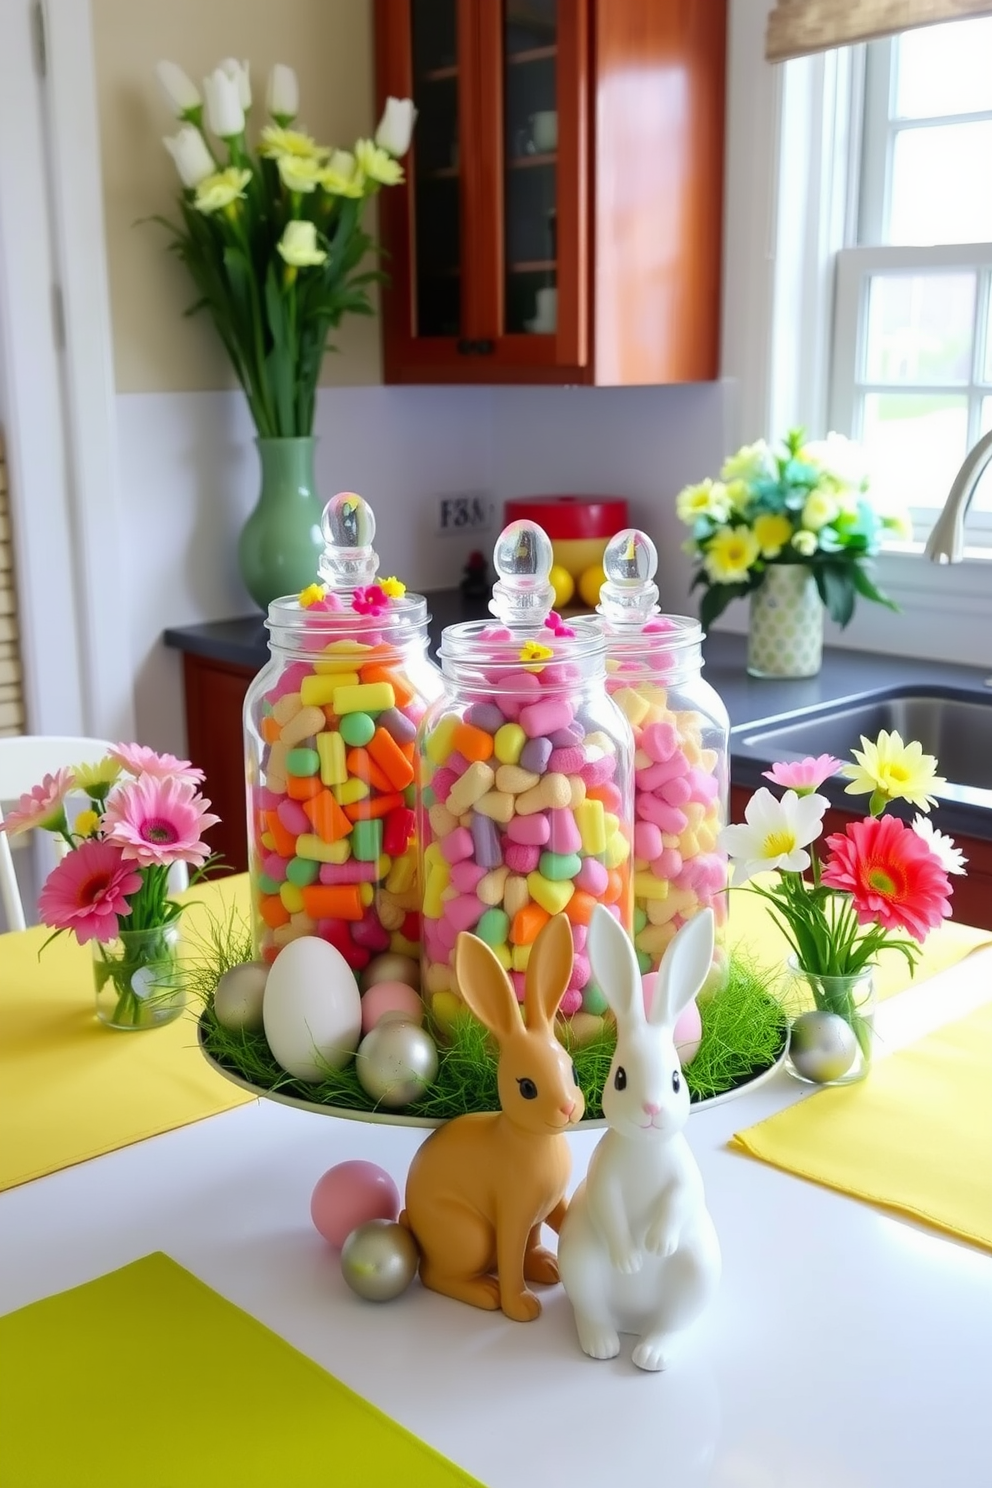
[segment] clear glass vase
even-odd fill
[[[185,994],[180,967],[181,930],[176,920],[167,925],[141,930],[121,930],[113,941],[91,941],[97,1018],[108,1027],[129,1031],[158,1027],[177,1018],[185,1006]]]
[[[876,992],[872,964],[853,976],[820,975],[803,970],[793,956],[788,961],[787,1006],[791,1016],[790,1043],[785,1062],[786,1071],[803,1083],[818,1085],[846,1085],[864,1079],[870,1071],[873,1053]],[[845,1027],[839,1027],[833,1019],[840,1019]]]

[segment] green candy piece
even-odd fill
[[[352,747],[362,747],[371,740],[375,732],[375,723],[367,713],[357,712],[342,716],[339,727],[339,731],[345,743]]]
[[[267,895],[274,895],[279,893],[281,884],[267,874],[261,873],[258,878],[258,887],[261,892]]]
[[[557,854],[549,852],[543,852],[540,857],[539,872],[546,879],[557,882],[574,879],[581,869],[581,858],[575,854]]]
[[[403,792],[404,802],[407,808],[412,809],[416,809],[416,800],[417,794],[415,784],[411,783]]]
[[[648,918],[646,912],[642,909],[638,907],[634,909],[633,924],[634,935],[639,934],[646,926],[648,922]]]
[[[286,875],[288,881],[299,887],[304,887],[313,883],[318,878],[320,863],[316,860],[311,860],[295,857],[287,864]]]
[[[423,789],[421,798],[425,809],[428,809],[436,803],[436,795],[432,788],[428,786]]]
[[[320,766],[320,757],[316,750],[308,748],[296,748],[289,751],[286,756],[286,768],[289,774],[299,777],[306,777],[315,775],[318,771]]]
[[[602,1015],[608,1009],[608,1003],[604,994],[594,982],[590,981],[586,985],[582,992],[582,1005],[583,1011],[597,1015]]]
[[[507,942],[509,930],[509,917],[503,910],[496,908],[490,908],[481,917],[474,932],[477,936],[491,946],[496,946]]]
[[[639,969],[642,975],[646,974],[652,970],[652,959],[649,953],[638,950],[636,954]]]
[[[380,819],[370,820],[362,820],[356,823],[350,837],[353,858],[357,861],[374,862],[381,856],[383,827]]]

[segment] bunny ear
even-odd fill
[[[526,968],[524,1003],[528,1027],[534,1027],[539,1020],[550,1024],[557,1011],[571,978],[573,963],[573,947],[570,924],[564,913],[552,917],[542,929],[533,944]]]
[[[633,944],[625,931],[604,905],[598,904],[593,911],[589,927],[587,947],[594,978],[618,1019],[643,1021],[643,998],[641,977]]]
[[[455,969],[458,986],[468,1007],[501,1044],[522,1028],[521,1012],[509,979],[489,945],[470,933],[462,932],[457,937],[455,951]]]
[[[696,914],[680,928],[665,951],[657,976],[655,990],[648,1019],[653,1025],[673,1028],[679,1016],[698,993],[710,971],[714,946],[714,918],[712,910],[707,907]]]

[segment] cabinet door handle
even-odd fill
[[[460,338],[457,342],[457,351],[463,355],[471,355],[477,350],[477,344],[475,341],[463,338]]]
[[[477,353],[481,355],[490,355],[494,353],[495,349],[495,344],[493,340],[489,339],[484,339],[476,342],[474,348]]]

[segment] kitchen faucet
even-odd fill
[[[992,460],[992,429],[970,450],[955,478],[944,506],[933,527],[925,547],[925,556],[937,563],[962,561],[964,546],[963,536],[964,520],[975,490],[986,468]]]

